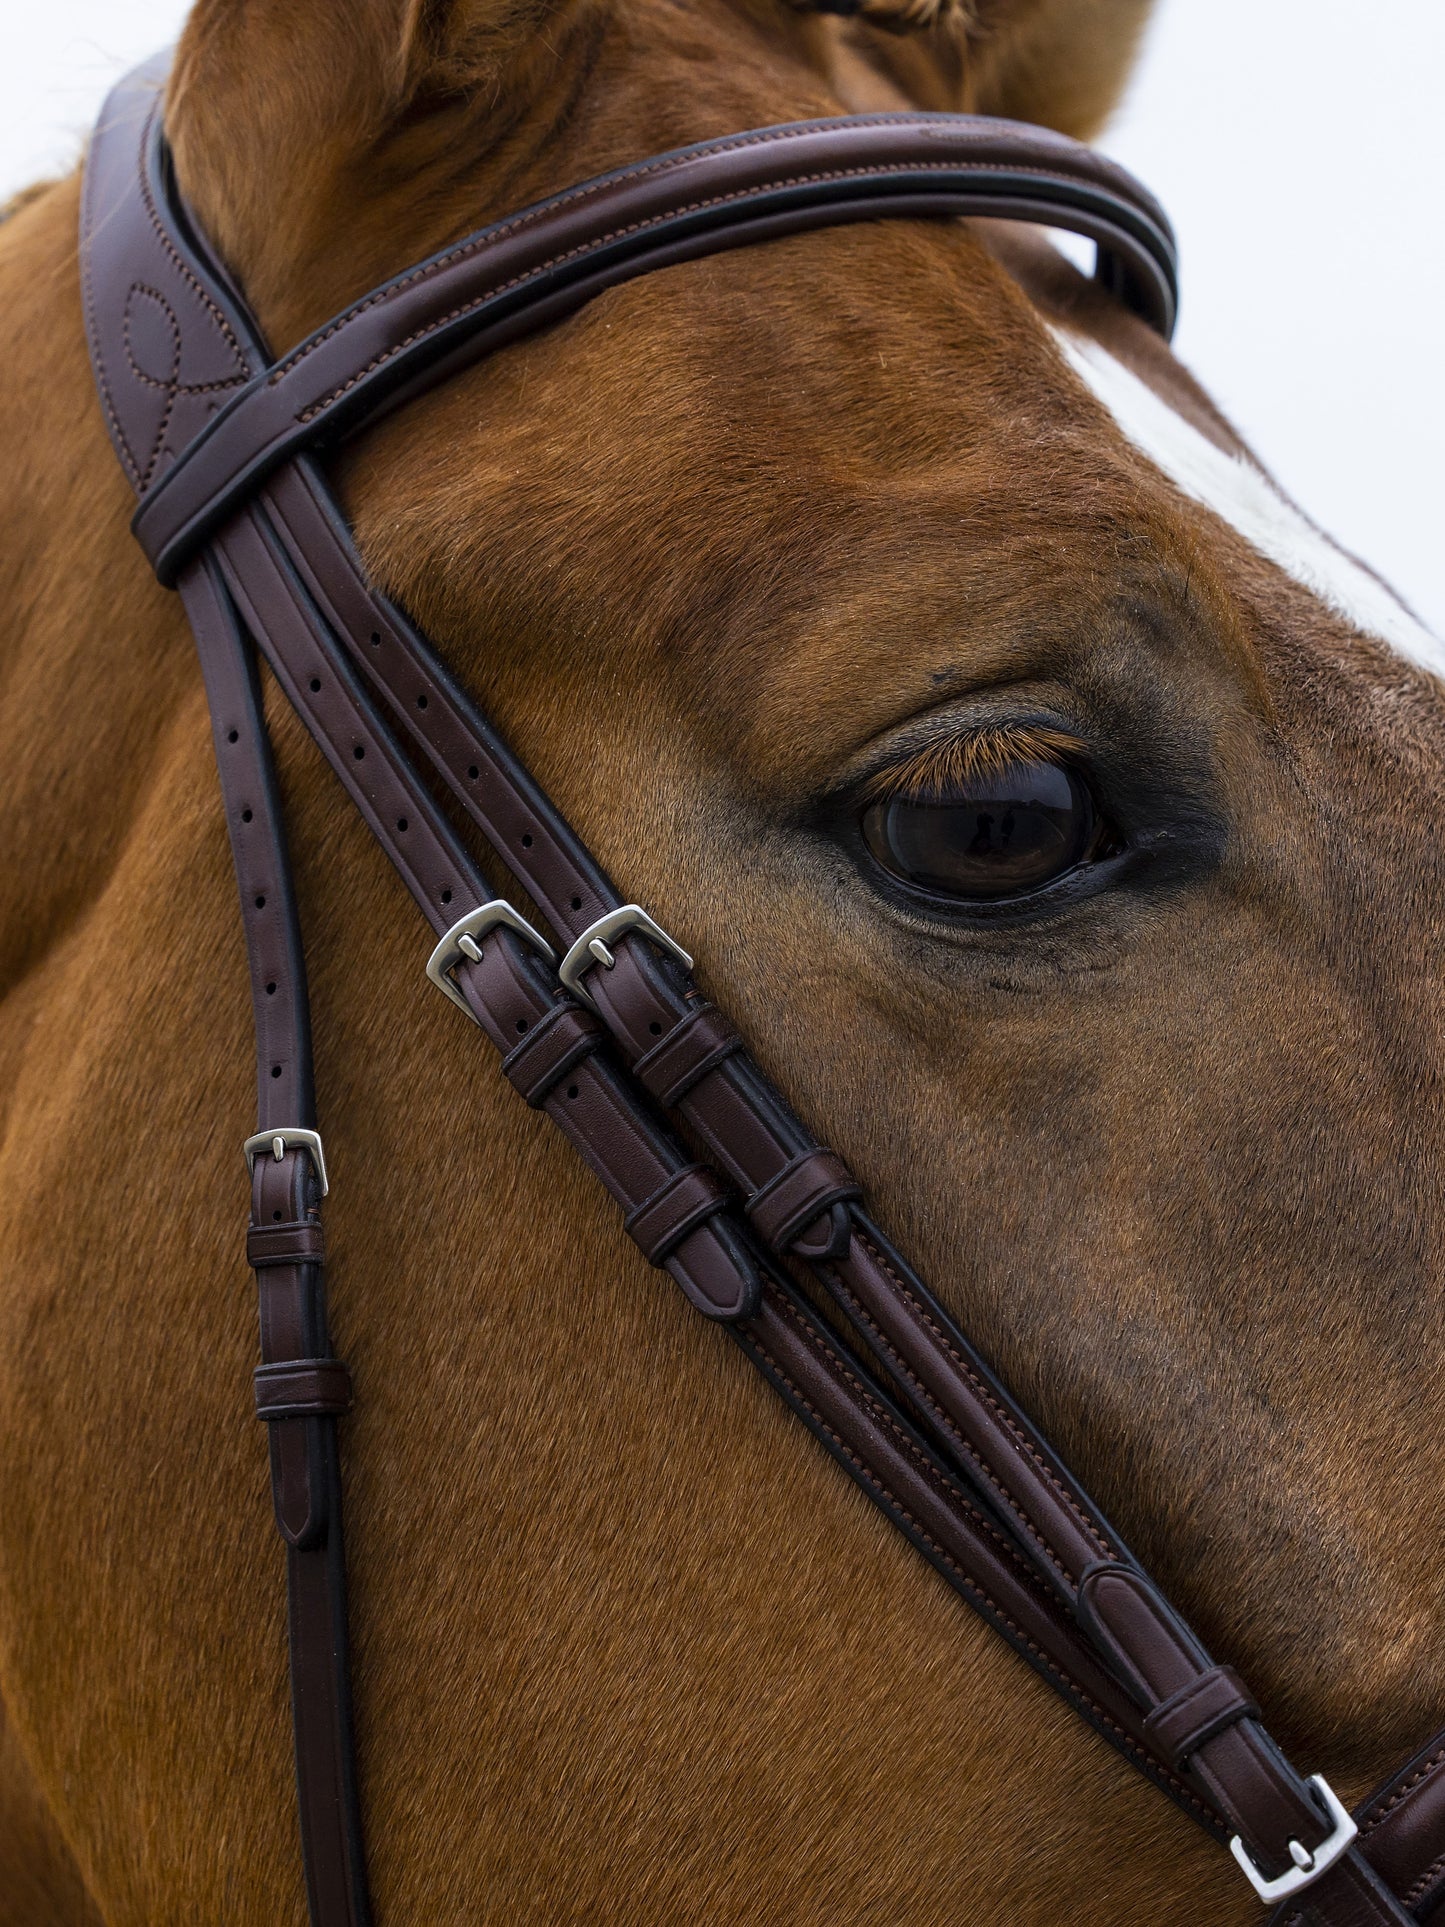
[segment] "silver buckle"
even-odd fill
[[[583,976],[597,964],[610,971],[616,961],[609,944],[626,931],[636,930],[648,938],[690,973],[694,959],[637,904],[628,904],[605,914],[584,930],[567,951],[558,970],[559,981],[578,1000],[596,1010],[595,1002],[582,983]]]
[[[479,939],[492,929],[499,926],[508,927],[527,940],[551,962],[555,962],[555,952],[537,931],[505,900],[497,899],[484,904],[459,919],[438,942],[426,966],[427,977],[474,1022],[478,1021],[449,975],[460,961],[478,962],[481,955]]]
[[[243,1149],[249,1174],[253,1174],[257,1158],[270,1153],[279,1163],[288,1148],[305,1150],[310,1155],[323,1199],[329,1189],[321,1137],[316,1131],[293,1126],[258,1132],[244,1142]]]
[[[1261,1900],[1272,1905],[1301,1891],[1317,1880],[1346,1853],[1358,1835],[1357,1825],[1322,1775],[1316,1774],[1307,1782],[1324,1806],[1333,1824],[1331,1833],[1311,1852],[1294,1839],[1289,1842],[1289,1852],[1295,1863],[1293,1868],[1274,1879],[1268,1879],[1261,1873],[1238,1835],[1230,1840],[1231,1851]]]

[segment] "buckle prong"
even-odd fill
[[[463,915],[439,940],[426,966],[427,977],[474,1022],[478,1021],[449,974],[460,961],[479,962],[482,954],[479,941],[490,930],[499,926],[509,928],[529,942],[550,962],[555,962],[555,953],[542,936],[504,899],[495,899]]]
[[[1315,1774],[1306,1782],[1321,1803],[1332,1823],[1332,1830],[1312,1852],[1296,1839],[1289,1840],[1289,1852],[1294,1868],[1270,1880],[1261,1872],[1238,1834],[1230,1840],[1231,1851],[1261,1900],[1272,1905],[1302,1891],[1318,1879],[1347,1852],[1357,1836],[1358,1829],[1354,1820],[1322,1775]]]
[[[611,971],[616,961],[610,942],[632,929],[646,937],[689,972],[693,969],[693,958],[638,904],[628,904],[606,913],[583,931],[567,951],[558,969],[559,982],[579,1001],[595,1010],[597,1005],[581,980],[596,964]]]
[[[260,1131],[244,1141],[243,1148],[249,1174],[253,1174],[257,1157],[269,1155],[280,1163],[287,1149],[302,1149],[310,1156],[322,1198],[327,1195],[329,1187],[321,1137],[318,1132],[300,1127],[282,1127]]]

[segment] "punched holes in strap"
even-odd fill
[[[287,1419],[342,1416],[352,1408],[352,1386],[349,1372],[343,1360],[329,1358],[285,1361],[259,1366],[254,1373],[256,1417],[269,1422]]]
[[[861,1188],[838,1156],[824,1149],[812,1149],[793,1160],[747,1201],[746,1211],[766,1245],[780,1254],[798,1244],[803,1233],[835,1205],[861,1197]],[[810,1244],[805,1253],[808,1257],[841,1257],[837,1243],[847,1230],[833,1226],[825,1244],[815,1251]]]
[[[743,1048],[741,1037],[717,1008],[705,1003],[697,1005],[656,1045],[635,1062],[634,1073],[665,1110],[676,1106],[718,1063]]]
[[[1150,1747],[1177,1771],[1200,1746],[1243,1718],[1259,1719],[1260,1709],[1232,1667],[1217,1666],[1201,1674],[1153,1709],[1143,1722],[1143,1734]]]
[[[592,1013],[570,1003],[555,1005],[502,1061],[505,1074],[531,1107],[540,1107],[560,1080],[582,1060],[596,1051],[605,1039],[605,1029]]]
[[[700,1165],[690,1165],[676,1173],[627,1216],[624,1227],[653,1266],[661,1266],[682,1241],[704,1221],[722,1209],[728,1200],[712,1174]]]

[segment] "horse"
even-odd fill
[[[334,470],[371,577],[418,620],[607,867],[687,941],[767,1071],[864,1179],[881,1215],[1210,1643],[1243,1669],[1282,1741],[1358,1799],[1437,1721],[1445,1694],[1438,1511],[1439,1029],[1445,652],[1383,585],[1296,512],[1163,343],[1038,239],[1002,223],[887,220],[798,235],[649,274],[427,394],[345,449]],[[1244,1923],[1256,1906],[1232,1865],[1048,1696],[767,1397],[720,1334],[662,1291],[592,1180],[420,981],[415,920],[275,687],[266,697],[299,876],[331,1175],[332,1311],[359,1386],[345,1441],[361,1777],[379,1918],[404,1921]],[[238,1247],[248,1005],[203,692],[183,614],[138,554],[85,354],[74,176],[23,195],[0,228],[3,640],[0,1222],[0,1923],[40,1927],[302,1922],[282,1629],[262,1452],[241,1405],[255,1322]],[[482,221],[642,154],[768,122],[909,105],[1008,115],[1091,136],[1128,77],[1147,0],[870,0],[849,20],[759,0],[198,1],[175,56],[165,110],[183,191],[281,349],[373,284]],[[933,859],[888,825],[974,770],[1065,769],[1080,830],[1067,873],[1018,899],[948,910],[913,887]],[[376,1180],[406,1173],[404,1216]]]

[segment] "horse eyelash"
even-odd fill
[[[885,800],[924,801],[946,798],[980,775],[995,774],[1020,761],[1062,762],[1082,754],[1085,745],[1069,733],[1043,725],[1002,723],[947,737],[916,750],[902,760],[874,773],[864,786],[863,800],[869,804]]]

